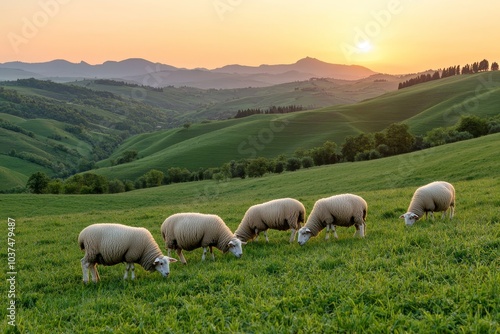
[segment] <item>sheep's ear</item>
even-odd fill
[[[167,257],[169,262],[177,262],[177,259],[171,257]]]
[[[420,217],[416,214],[412,213],[410,216],[410,218],[414,218],[417,219]]]
[[[232,241],[231,240],[228,244],[230,248],[235,246],[234,242]]]
[[[307,227],[304,231],[304,233],[311,233],[311,230],[308,228]]]
[[[403,214],[398,218],[405,218],[405,215]]]

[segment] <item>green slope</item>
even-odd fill
[[[340,146],[347,135],[354,135],[364,132],[374,132],[382,130],[392,123],[406,122],[414,134],[423,134],[436,127],[454,125],[460,115],[473,114],[483,117],[498,115],[500,100],[499,88],[492,85],[500,80],[500,72],[490,72],[479,74],[453,77],[418,85],[393,92],[355,104],[337,106],[282,115],[259,115],[240,119],[217,122],[209,124],[196,124],[187,129],[177,129],[151,134],[144,134],[129,139],[110,157],[115,160],[128,150],[136,150],[139,154],[140,160],[110,168],[110,160],[100,161],[98,173],[111,177],[134,179],[153,168],[165,171],[170,167],[185,167],[193,171],[201,167],[217,167],[228,161],[260,156],[275,157],[281,154],[291,155],[297,148],[309,148],[323,144],[327,140],[334,141]],[[458,113],[453,113],[467,103],[471,99],[479,100],[479,108],[469,108]],[[477,88],[483,82],[489,82],[491,86],[487,89]]]

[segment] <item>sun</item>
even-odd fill
[[[361,42],[357,44],[357,48],[360,53],[367,53],[372,50],[373,47],[371,43],[370,42],[365,40],[366,41]]]

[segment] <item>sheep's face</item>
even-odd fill
[[[236,238],[235,238],[231,240],[228,245],[229,247],[229,251],[234,254],[237,258],[240,258],[242,255],[242,245],[246,244],[246,242],[242,242],[242,241]]]
[[[166,256],[164,256],[160,258],[156,258],[154,262],[155,269],[162,274],[162,276],[166,277],[169,275],[170,271],[169,266],[170,262],[177,262],[177,259]]]
[[[408,226],[412,226],[419,218],[419,216],[414,213],[410,212],[408,212],[404,214],[399,217],[405,219],[405,225]]]
[[[309,228],[303,227],[299,229],[298,234],[298,241],[299,245],[303,245],[309,240],[312,235],[312,233]]]

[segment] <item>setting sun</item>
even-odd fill
[[[357,44],[357,49],[362,53],[367,53],[371,51],[373,47],[371,43],[368,41],[364,41],[362,42]]]

